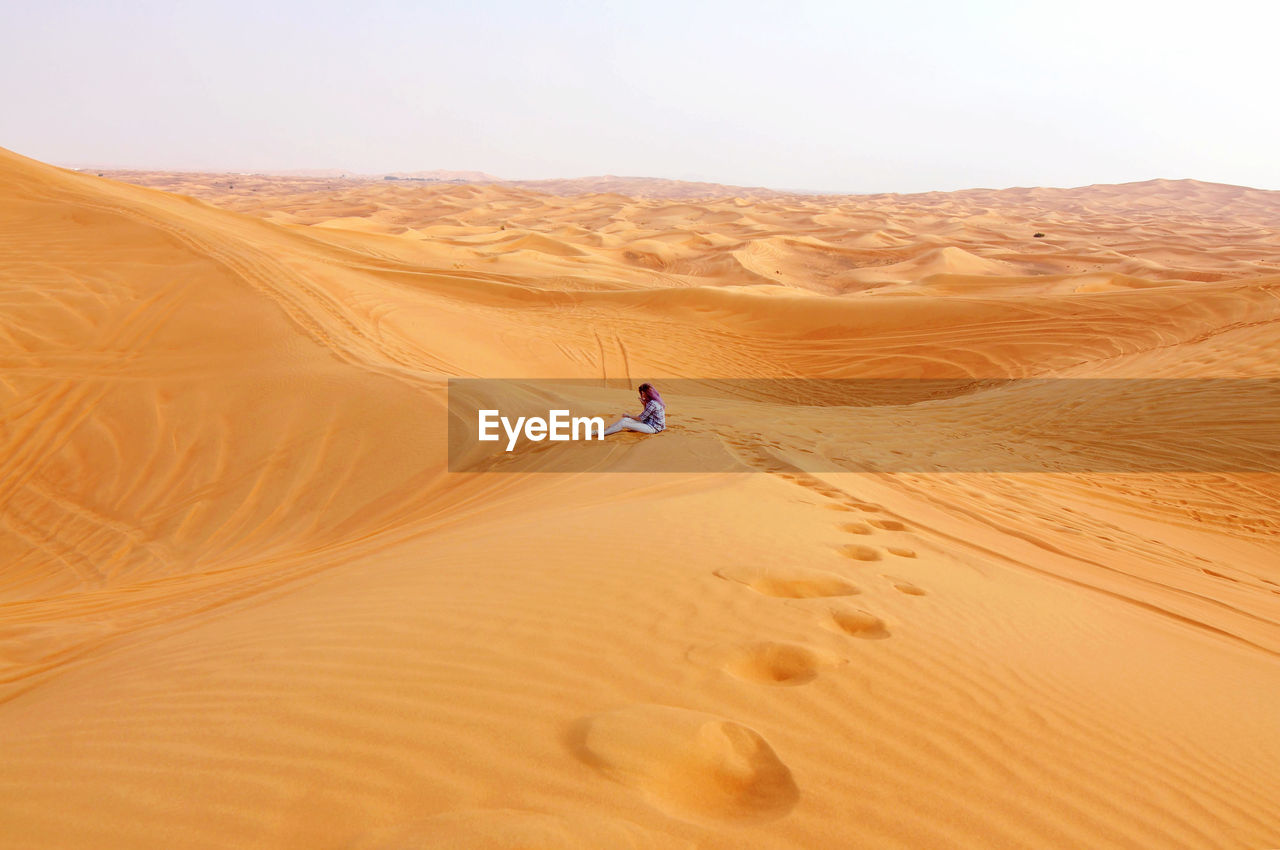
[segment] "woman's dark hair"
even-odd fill
[[[638,388],[639,392],[644,396],[646,400],[655,400],[666,406],[658,392],[650,383],[642,383]]]

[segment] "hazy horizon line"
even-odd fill
[[[183,167],[162,167],[92,163],[65,163],[49,162],[57,167],[79,172],[94,171],[223,175],[345,179],[380,179],[388,176],[427,173],[454,174],[483,174],[492,180],[461,180],[475,186],[490,183],[526,183],[605,179],[661,181],[691,184],[704,184],[734,188],[798,194],[827,195],[911,195],[976,191],[1007,191],[1021,189],[1044,189],[1069,190],[1103,186],[1123,186],[1157,182],[1189,182],[1262,192],[1280,192],[1280,189],[1200,179],[1196,177],[1151,177],[1121,181],[1104,181],[1067,186],[1046,184],[980,185],[907,191],[879,191],[801,187],[784,187],[724,181],[703,177],[673,177],[657,175],[599,173],[572,176],[560,175],[548,177],[517,177],[503,176],[478,168],[428,168],[363,171],[333,167],[299,167],[250,169]]]

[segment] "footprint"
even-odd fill
[[[794,643],[765,641],[744,645],[725,645],[693,650],[689,655],[691,660],[717,667],[738,679],[752,683],[779,686],[791,686],[804,684],[816,678],[822,670],[838,667],[845,662],[839,656],[816,648]]]
[[[839,551],[847,557],[856,560],[867,562],[880,560],[881,556],[878,550],[869,546],[858,544],[847,544],[839,547]]]
[[[763,595],[781,598],[811,598],[853,595],[860,592],[858,587],[837,574],[797,567],[763,568],[740,567],[716,570],[714,574],[720,578],[741,583]]]
[[[852,534],[865,535],[872,533],[871,528],[863,523],[853,522],[840,526],[841,530]]]
[[[906,528],[904,524],[896,520],[886,519],[869,519],[869,523],[874,526],[883,530],[894,531],[902,531]]]
[[[882,510],[881,506],[869,503],[851,502],[850,505],[854,509],[865,512],[877,512]]]
[[[844,512],[852,512],[856,509],[851,506],[841,503],[836,503],[834,504],[828,504],[824,506],[829,510]]]
[[[918,596],[922,596],[926,595],[926,591],[910,582],[889,576],[881,576],[893,585],[896,590],[907,595]]]
[[[856,609],[833,609],[830,613],[829,627],[836,631],[850,636],[867,639],[882,639],[890,637],[890,633],[882,619],[864,610]]]
[[[910,549],[898,547],[886,547],[886,549],[889,553],[899,557],[910,558],[916,558],[917,556],[915,551]]]
[[[577,757],[606,776],[640,792],[650,804],[671,815],[690,820],[747,821],[773,820],[787,814],[799,800],[799,792],[789,768],[760,734],[746,726],[714,715],[662,705],[636,705],[583,718],[569,732],[569,745]]]

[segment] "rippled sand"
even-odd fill
[[[668,396],[670,429],[658,438],[624,434],[608,444],[608,470],[639,470],[717,454],[748,473],[580,472],[544,451],[536,472],[448,473],[446,466],[446,378],[603,379],[583,400],[608,413],[633,407],[634,392],[608,386],[678,378],[1280,378],[1280,194],[1190,181],[901,196],[804,196],[630,180],[480,185],[238,175],[76,174],[0,151],[0,558],[0,846],[29,848],[654,848],[1019,847],[1264,848],[1280,845],[1280,474],[853,473],[847,409],[772,397]],[[985,451],[959,434],[976,411],[1007,412],[1008,400],[980,396],[934,404],[927,416],[961,436],[939,452]],[[1187,417],[1231,418],[1188,399]],[[1094,450],[1116,448],[1101,424]]]

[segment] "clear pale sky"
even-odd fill
[[[1185,177],[1280,190],[1280,60],[1275,56],[1280,4],[1247,2],[809,2],[466,2],[235,0],[216,2],[15,2],[0,13],[0,146],[55,164],[237,171],[332,167],[361,172],[472,168],[515,179],[609,174],[670,177],[785,188],[868,192],[1097,183]]]

